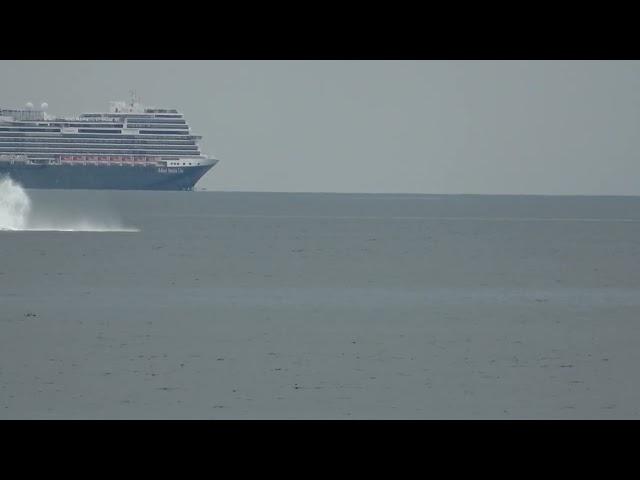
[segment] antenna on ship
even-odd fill
[[[131,100],[130,106],[133,108],[136,103],[137,103],[139,99],[137,97],[135,90],[130,90]]]

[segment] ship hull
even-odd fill
[[[100,165],[45,165],[23,164],[4,165],[0,164],[0,177],[8,176],[15,182],[21,184],[24,188],[35,189],[99,189],[122,190],[192,190],[198,181],[214,164],[209,165],[173,168],[130,166]]]

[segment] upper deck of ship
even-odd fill
[[[52,116],[46,113],[48,105],[43,103],[38,109],[29,102],[24,109],[8,109],[0,108],[0,155],[26,155],[31,159],[51,161],[65,156],[86,155],[140,155],[168,157],[207,157],[201,153],[198,142],[203,137],[193,134],[182,113],[175,109],[148,107],[136,102],[112,101],[108,111],[83,113],[75,117],[63,116]]]
[[[157,124],[186,124],[183,114],[175,109],[147,107],[137,102],[112,101],[108,112],[99,112],[83,113],[75,117],[51,116],[45,112],[48,107],[46,103],[41,104],[40,108],[34,107],[31,103],[27,103],[26,107],[21,109],[10,109],[0,108],[0,122],[51,122],[55,123],[64,122],[91,122],[96,123],[134,120],[139,121],[150,121]]]

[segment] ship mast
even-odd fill
[[[130,106],[132,110],[137,102],[138,98],[137,98],[135,90],[130,90],[131,99]]]

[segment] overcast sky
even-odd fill
[[[74,114],[107,110],[109,100],[126,99],[133,88],[145,105],[181,109],[195,133],[203,136],[202,150],[222,160],[197,185],[212,190],[315,192],[476,193],[640,195],[640,61],[151,61],[0,61],[0,107],[22,107],[28,100],[36,104],[49,102],[49,114]]]

